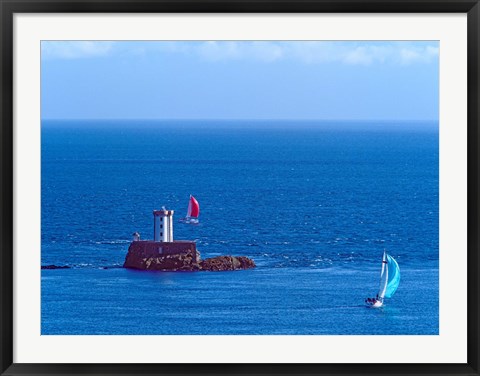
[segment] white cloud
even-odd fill
[[[59,58],[60,59],[71,59],[86,58],[102,56],[106,56],[113,50],[114,42],[106,41],[43,41],[41,46],[42,58],[49,59]]]
[[[190,52],[205,60],[214,61],[239,60],[265,62],[271,62],[285,59],[297,61],[306,64],[337,63],[351,65],[370,65],[374,63],[412,64],[417,63],[429,63],[438,57],[438,47],[424,43],[417,44],[413,42],[334,42],[330,41],[326,42],[315,41],[275,42],[271,41],[263,42],[230,42],[212,41],[210,42],[192,42]]]
[[[427,46],[423,48],[414,47],[406,48],[402,48],[400,51],[400,59],[402,64],[408,64],[420,62],[421,63],[428,63],[434,58],[438,57],[439,50],[438,47],[431,46]]]
[[[370,52],[366,47],[357,47],[349,51],[342,57],[339,58],[343,63],[354,65],[358,64],[363,65],[369,65],[373,62],[375,55]]]
[[[42,56],[46,58],[74,59],[104,56],[115,54],[125,56],[146,56],[160,53],[167,54],[181,54],[207,61],[215,62],[228,61],[249,61],[267,63],[283,60],[290,60],[305,64],[338,63],[348,65],[354,65],[391,64],[402,65],[434,62],[438,58],[439,50],[437,42],[384,42],[354,41],[350,42],[338,41],[230,41],[168,42],[140,42],[74,41],[42,42]]]
[[[202,59],[213,61],[238,60],[252,60],[266,62],[274,61],[280,59],[283,55],[283,49],[278,44],[267,42],[243,42],[229,41],[225,42],[219,41],[207,41],[209,42],[192,43],[194,52],[198,54]]]

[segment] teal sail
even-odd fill
[[[393,296],[397,289],[399,285],[400,281],[400,271],[397,261],[387,254],[386,256],[388,272],[388,279],[386,288],[385,293],[385,297],[389,298]]]

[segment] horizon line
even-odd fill
[[[239,121],[256,121],[260,122],[265,121],[280,121],[315,122],[439,122],[439,119],[314,119],[316,118],[308,119],[284,118],[280,119],[276,118],[201,118],[40,118],[41,121],[97,121],[155,121],[159,122],[168,121],[192,122],[199,121],[212,121],[219,122],[224,121],[228,122]]]

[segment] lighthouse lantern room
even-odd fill
[[[173,242],[173,216],[174,210],[169,210],[164,209],[160,210],[153,210],[154,220],[154,242]]]

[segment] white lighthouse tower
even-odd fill
[[[173,216],[174,210],[167,210],[163,208],[162,210],[153,210],[154,220],[154,242],[173,242]]]

